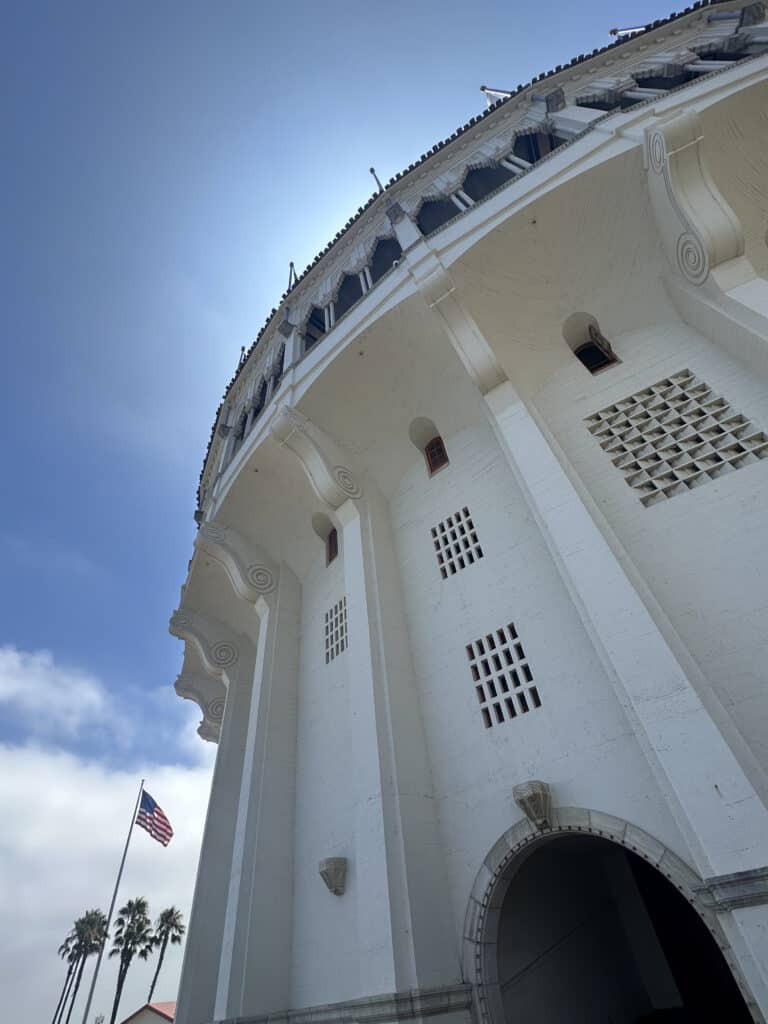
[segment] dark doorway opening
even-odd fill
[[[501,999],[506,1024],[534,1021],[538,1024],[592,1024],[596,1021],[609,1021],[613,1024],[639,1024],[726,1021],[730,1024],[751,1024],[752,1018],[724,956],[696,910],[661,872],[633,853],[605,839],[583,835],[566,835],[536,848],[515,875],[506,894],[499,920],[497,963]]]

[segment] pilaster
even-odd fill
[[[297,690],[299,641],[300,585],[293,573],[284,565],[273,573],[275,587],[255,601],[255,612],[259,620],[259,639],[239,787],[239,799],[216,993],[216,1019],[267,1014],[288,1006],[291,948],[296,757]]]
[[[421,715],[414,678],[386,500],[372,488],[366,487],[366,498],[357,502],[348,501],[336,512],[343,528],[343,551],[350,643],[347,652],[352,689],[353,759],[357,793],[355,872],[361,947],[359,965],[361,990],[372,993],[422,988],[459,981],[458,967],[446,905],[447,889]]]
[[[185,609],[174,613],[170,627],[172,634],[194,644],[201,656],[208,674],[226,685],[226,699],[198,869],[188,937],[186,944],[175,1020],[182,1024],[207,1024],[214,1018],[214,1003],[220,949],[223,941],[226,901],[237,820],[239,787],[254,668],[255,650],[250,638],[233,633],[221,623]]]

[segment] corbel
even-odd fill
[[[199,673],[183,671],[174,682],[174,689],[180,697],[196,702],[203,714],[203,718],[197,730],[202,739],[212,742],[218,742],[226,701],[227,688],[221,679]]]
[[[195,548],[203,552],[224,569],[237,595],[246,601],[255,604],[261,596],[271,593],[276,587],[275,572],[262,552],[234,530],[221,524],[213,522],[201,524],[195,540]]]
[[[211,675],[223,679],[227,670],[233,668],[239,660],[240,652],[237,635],[222,623],[196,612],[184,609],[177,609],[170,619],[169,630],[172,635],[192,644],[200,656],[207,672]]]
[[[659,234],[669,260],[692,285],[704,285],[711,274],[720,275],[728,268],[729,288],[739,282],[733,277],[748,279],[755,274],[745,257],[744,231],[736,215],[717,188],[707,170],[704,159],[700,118],[694,111],[686,111],[665,122],[657,123],[645,132],[649,191]]]
[[[346,500],[362,498],[362,490],[352,471],[342,464],[335,445],[318,427],[292,406],[284,404],[279,406],[270,429],[273,437],[281,447],[288,449],[297,457],[315,493],[333,509],[339,508]]]

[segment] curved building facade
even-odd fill
[[[763,3],[701,4],[509,92],[375,195],[283,297],[227,388],[202,469],[194,556],[170,630],[186,643],[177,692],[201,705],[201,736],[219,744],[177,1009],[178,1024],[277,1019],[295,1024],[441,1019],[445,1024],[664,1020],[768,1021],[768,272],[768,25]]]

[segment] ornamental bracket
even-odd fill
[[[349,499],[358,499],[362,497],[362,489],[352,471],[342,463],[334,443],[314,424],[294,407],[283,403],[278,409],[270,429],[273,437],[279,445],[291,451],[298,459],[315,493],[333,509],[337,509]]]
[[[195,540],[195,547],[219,564],[225,571],[236,593],[244,600],[255,604],[261,596],[269,594],[275,590],[276,582],[275,573],[262,552],[234,530],[219,523],[214,522],[201,525]]]

